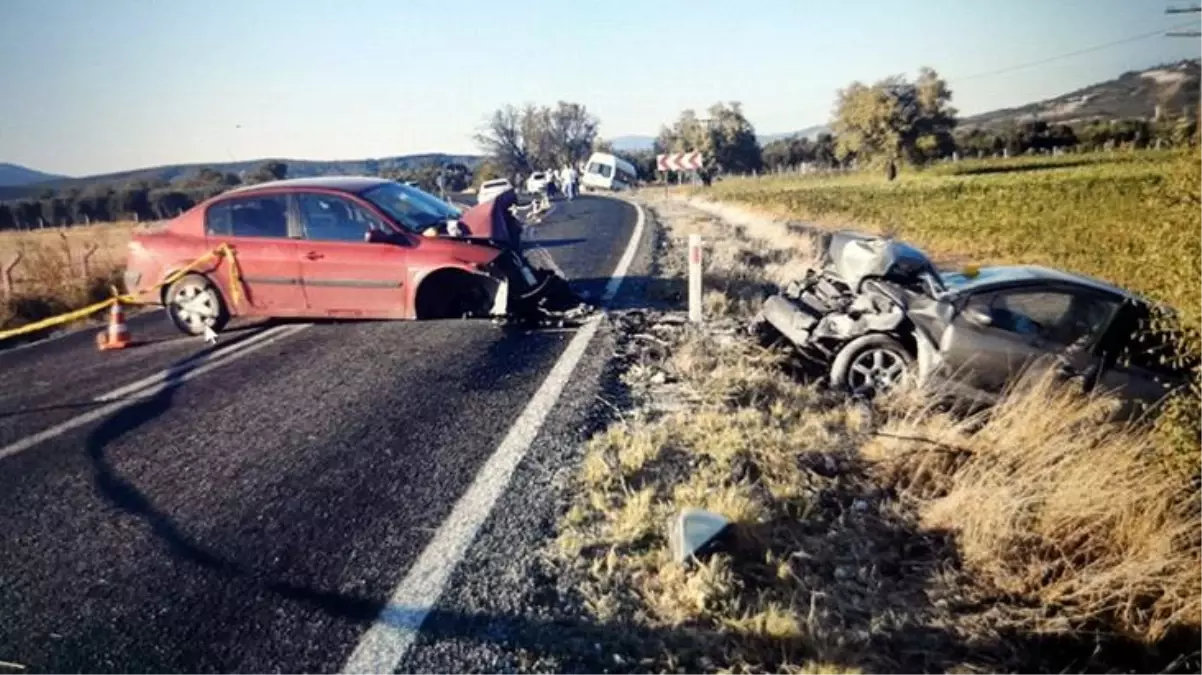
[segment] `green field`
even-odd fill
[[[1058,267],[1100,278],[1177,307],[1191,326],[1199,323],[1202,237],[1199,210],[1200,159],[1196,152],[1145,151],[957,162],[927,169],[905,171],[891,184],[878,174],[776,177],[726,180],[698,193],[711,198],[748,204],[793,218],[829,225],[888,231],[930,252],[936,259],[978,264],[1031,263]]]

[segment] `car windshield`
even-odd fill
[[[397,183],[386,183],[362,192],[361,196],[389,215],[397,222],[410,231],[418,232],[451,219],[458,219],[462,214],[458,209],[419,189]]]

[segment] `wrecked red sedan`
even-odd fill
[[[136,233],[130,242],[125,286],[140,301],[164,305],[177,328],[189,334],[202,334],[208,328],[219,332],[232,316],[412,319],[495,316],[562,311],[578,303],[563,280],[549,271],[532,268],[520,252],[521,224],[511,211],[517,197],[511,191],[464,213],[418,189],[383,179],[367,177],[327,177],[276,181],[231,190],[194,207],[156,231]],[[166,285],[162,282],[223,245],[231,249],[240,282],[231,273],[231,260],[217,255]]]

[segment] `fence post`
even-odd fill
[[[95,242],[89,242],[89,243],[85,251],[81,257],[81,262],[82,272],[85,279],[90,278],[90,258],[95,254],[99,247]]]
[[[702,240],[700,234],[689,234],[689,279],[688,283],[689,303],[689,320],[694,323],[702,323]]]
[[[23,256],[22,252],[18,251],[9,263],[4,266],[0,275],[0,279],[3,283],[3,288],[6,298],[10,298],[14,296],[15,290],[15,285],[12,276],[12,271],[21,261]]]
[[[74,273],[74,268],[69,241],[64,231],[60,230],[58,234],[61,240],[66,262],[66,268],[70,273]]]

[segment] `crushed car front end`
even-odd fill
[[[917,366],[917,373],[921,380],[934,369],[938,351],[927,327],[945,320],[946,309],[938,301],[945,290],[933,265],[920,251],[895,240],[840,232],[824,236],[821,267],[807,271],[806,277],[767,299],[754,326],[754,331],[785,337],[806,360],[828,370],[838,362],[840,355],[851,342],[868,335],[885,335],[895,340]]]

